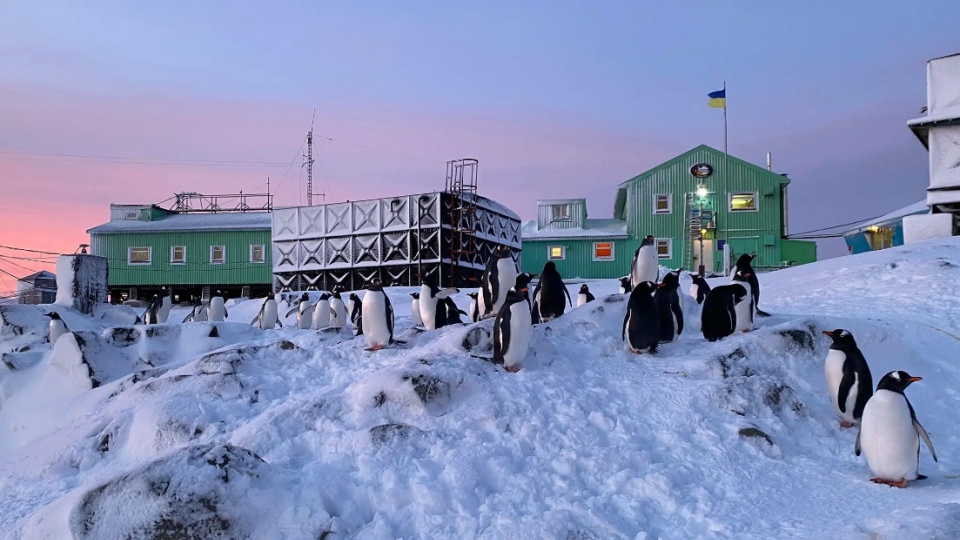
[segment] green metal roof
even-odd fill
[[[775,180],[780,184],[790,184],[790,179],[777,173],[770,171],[765,168],[724,153],[707,145],[702,144],[632,178],[620,183],[619,188],[626,185],[652,175],[662,170],[672,166],[684,160],[691,154],[701,151],[706,151],[714,154],[719,158],[726,158],[728,162],[768,174],[771,180]],[[620,196],[618,192],[618,201]]]

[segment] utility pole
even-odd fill
[[[307,206],[313,206],[313,165],[314,161],[313,156],[313,133],[316,110],[314,108],[310,131],[307,133],[307,160],[305,164],[307,169]]]

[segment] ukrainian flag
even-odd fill
[[[708,94],[709,99],[708,104],[709,106],[715,108],[724,108],[724,110],[726,106],[725,97],[725,89],[713,92]]]

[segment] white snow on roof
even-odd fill
[[[853,233],[870,226],[882,224],[902,218],[906,216],[915,214],[928,213],[929,209],[925,199],[902,208],[879,217],[859,223],[846,230],[845,233]]]
[[[950,120],[960,120],[960,105],[943,109],[935,113],[910,120],[907,122],[908,126],[914,127],[915,126]]]
[[[571,228],[567,229],[551,228],[537,230],[538,221],[534,220],[524,222],[521,231],[522,240],[533,240],[563,238],[622,237],[627,237],[625,221],[613,219],[586,219],[586,228]]]
[[[127,220],[110,222],[93,228],[86,232],[91,233],[151,232],[209,230],[271,230],[271,214],[267,212],[249,212],[247,213],[184,214],[176,214],[152,221],[141,221]]]

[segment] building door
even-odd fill
[[[751,238],[731,238],[727,240],[731,247],[732,252],[731,265],[735,265],[738,258],[743,254],[748,253],[757,256],[760,254],[759,245],[759,238],[755,237]],[[768,264],[767,262],[762,260],[759,257],[753,260],[753,266],[764,266]]]
[[[715,257],[715,244],[714,240],[703,239],[703,256],[700,262],[704,267],[706,272],[711,272],[715,271],[714,265]],[[689,269],[695,271],[699,269]],[[697,247],[699,250],[699,241]]]

